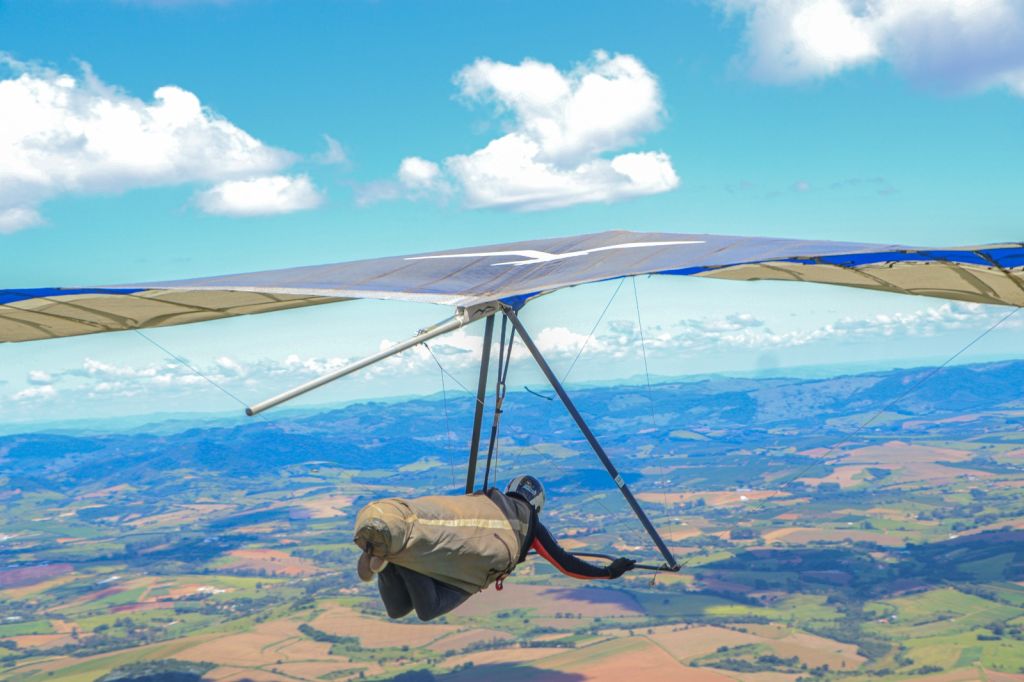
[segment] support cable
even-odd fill
[[[657,428],[653,392],[646,349],[646,343],[638,295],[638,290],[635,276],[632,276],[632,283],[639,335],[640,335],[642,356],[646,381],[646,386],[650,412],[650,422],[652,430],[656,432]],[[658,464],[658,470],[660,475],[663,494],[663,508],[671,521],[672,511],[669,504],[667,485],[667,474],[663,464]]]
[[[230,391],[209,377],[189,363],[183,358],[175,354],[140,330],[135,329],[134,332],[139,336],[160,350],[169,357],[174,360],[187,369],[233,400],[246,407],[246,403]]]
[[[138,329],[133,329],[136,334],[161,351],[167,356],[188,370],[208,383],[219,391],[244,407],[248,406],[246,402],[194,366],[186,360]],[[281,424],[270,420],[260,413],[254,415],[268,425],[272,426],[281,432],[285,432]],[[292,422],[293,427],[297,427],[301,431],[309,433],[310,429]]]
[[[432,350],[425,341],[424,346],[440,370],[440,373],[445,421],[445,430],[448,446],[448,450],[452,483],[453,489],[456,484],[455,478],[454,455],[447,396],[444,370]]]

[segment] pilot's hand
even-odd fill
[[[614,560],[608,567],[610,578],[618,578],[626,572],[633,569],[636,563],[634,560],[623,557]]]

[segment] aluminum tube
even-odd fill
[[[487,316],[481,356],[481,361],[470,448],[470,452],[467,469],[466,494],[470,494],[474,491],[482,425],[482,420],[486,394],[487,380],[493,335],[494,321],[494,315]]]
[[[246,408],[245,413],[249,416],[253,416],[326,384],[397,354],[419,344],[445,334],[461,327],[470,322],[473,318],[459,314],[417,335],[390,348],[355,362],[335,371],[315,379],[283,393]]]
[[[513,309],[506,308],[505,313],[536,362],[560,398],[573,419],[617,486],[666,561],[668,570],[676,571],[679,565],[610,459],[541,353]]]

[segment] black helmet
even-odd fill
[[[506,487],[504,494],[517,497],[529,503],[539,515],[544,505],[545,499],[545,493],[544,488],[540,481],[534,477],[529,475],[520,475],[513,478]]]

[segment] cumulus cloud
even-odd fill
[[[901,337],[930,337],[960,330],[980,330],[1002,316],[1006,312],[975,304],[946,303],[906,313],[885,313],[864,317],[847,316],[816,327],[776,332],[765,320],[749,313],[681,319],[669,324],[646,326],[642,338],[635,320],[610,320],[606,328],[587,341],[585,335],[560,327],[546,329],[535,335],[539,346],[544,339],[544,353],[553,359],[573,358],[582,350],[583,357],[612,360],[640,356],[642,343],[649,357],[677,357],[681,354],[696,355],[703,353],[726,351],[766,351],[800,347],[826,342],[837,343]],[[1022,326],[1023,320],[1011,324]]]
[[[359,205],[367,205],[378,202],[399,199],[413,200],[430,199],[445,201],[453,191],[452,186],[437,163],[414,156],[403,159],[396,174],[395,179],[372,182],[356,188],[356,200]]]
[[[450,156],[441,165],[411,156],[403,161],[396,181],[366,186],[361,193],[362,203],[404,197],[429,195],[445,197],[456,187],[468,208],[496,207],[517,210],[541,210],[591,202],[609,202],[671,190],[680,183],[667,153],[654,151],[614,152],[639,144],[644,134],[659,129],[665,114],[657,80],[636,57],[625,55],[612,55],[599,51],[589,60],[564,73],[552,65],[529,59],[515,65],[482,58],[460,71],[454,79],[463,101],[490,106],[508,131],[475,152]],[[428,173],[428,183],[417,186],[406,172],[410,165]]]
[[[919,84],[957,91],[978,91],[1002,86],[1024,97],[1024,5],[1017,0],[713,0],[727,11],[746,18],[747,62],[754,76],[770,81],[787,82],[830,76],[851,68],[884,61]]]
[[[315,208],[323,203],[323,198],[307,175],[288,176],[283,174],[240,180],[231,180],[220,183],[211,188],[196,195],[196,202],[203,211],[211,214],[235,216],[248,216],[282,214]]]
[[[850,341],[900,337],[926,337],[967,329],[978,329],[1002,316],[998,310],[977,304],[945,303],[906,313],[881,313],[866,317],[846,316],[818,327],[776,332],[764,321],[751,314],[737,314],[699,319],[684,319],[669,327],[649,329],[645,339],[648,350],[658,351],[743,349],[750,350],[778,350],[829,341]],[[618,322],[616,345],[631,352],[634,347],[639,349],[640,337],[632,322]],[[608,347],[608,338],[602,338]]]
[[[62,194],[116,193],[137,188],[253,178],[280,170],[297,160],[293,153],[268,146],[203,105],[195,94],[172,84],[158,88],[147,102],[100,81],[86,64],[78,77],[17,61],[0,52],[0,170],[0,232],[11,232],[43,222],[37,208],[42,202]],[[304,208],[311,202],[308,178],[303,181],[305,202],[296,200],[287,205]]]

